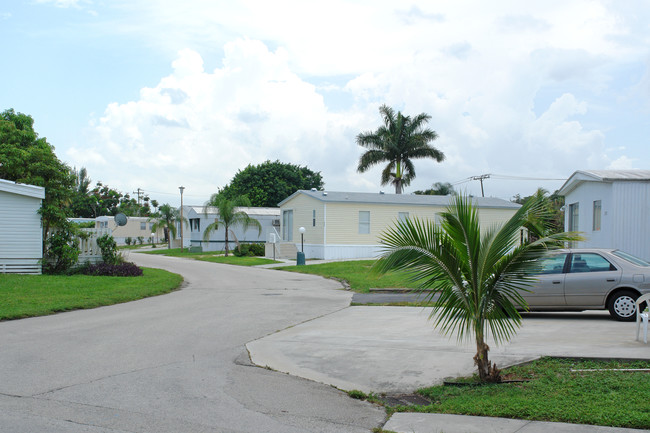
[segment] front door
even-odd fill
[[[285,241],[293,241],[293,210],[284,210],[282,216],[283,216],[282,227],[282,239]]]

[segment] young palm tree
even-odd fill
[[[174,208],[168,204],[163,204],[158,209],[157,215],[153,217],[149,220],[155,219],[156,221],[152,227],[152,230],[155,234],[161,227],[168,232],[167,241],[168,239],[168,249],[171,249],[171,239],[176,237],[177,230],[176,229],[176,225],[181,219],[180,211],[178,209]],[[188,222],[184,216],[181,223],[187,226]]]
[[[395,114],[394,110],[386,105],[382,105],[379,110],[385,123],[375,131],[360,133],[356,138],[357,144],[368,149],[360,158],[357,170],[361,173],[366,171],[375,165],[388,162],[382,173],[381,185],[394,184],[396,194],[401,194],[404,186],[408,186],[415,176],[415,171],[411,159],[422,158],[432,158],[439,162],[444,161],[444,154],[428,143],[439,137],[436,132],[423,126],[432,118],[424,112],[412,118],[408,116],[403,116],[401,112]]]
[[[474,337],[477,351],[474,359],[481,381],[500,381],[498,368],[489,362],[486,338],[489,332],[497,343],[508,341],[522,322],[516,306],[527,307],[520,293],[535,280],[531,277],[537,266],[537,259],[551,249],[562,247],[565,242],[580,238],[576,233],[563,233],[544,236],[539,232],[535,242],[519,244],[520,231],[527,221],[529,215],[544,212],[543,202],[538,199],[531,199],[520,208],[513,217],[502,225],[481,230],[477,211],[470,198],[456,195],[445,213],[441,214],[440,227],[431,221],[412,219],[400,222],[382,235],[383,252],[376,266],[380,271],[403,270],[408,271],[413,279],[421,281],[420,289],[433,289],[430,300],[436,292],[440,294],[430,317],[445,334],[457,333],[459,340]]]
[[[250,217],[243,211],[238,208],[243,207],[250,207],[251,203],[246,196],[240,196],[232,200],[226,198],[215,192],[205,204],[207,217],[207,207],[215,207],[218,211],[218,215],[214,222],[206,227],[203,238],[205,242],[209,241],[211,232],[216,230],[223,226],[225,231],[225,256],[229,255],[229,233],[234,226],[241,225],[245,231],[250,227],[257,227],[260,235],[262,231],[261,224],[257,220]]]

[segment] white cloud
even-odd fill
[[[317,172],[332,167],[345,167],[349,158],[355,158],[356,149],[349,137],[347,116],[328,113],[321,97],[314,86],[302,80],[288,68],[285,50],[270,52],[262,42],[239,39],[226,45],[222,67],[210,72],[204,70],[202,56],[191,50],[182,50],[173,64],[173,72],[160,80],[156,87],[141,89],[139,100],[121,104],[110,104],[94,129],[94,146],[90,149],[72,148],[67,154],[77,166],[86,166],[94,176],[116,186],[120,181],[112,173],[140,173],[149,190],[172,191],[181,183],[206,198],[229,181],[238,169],[269,159],[306,165]],[[111,155],[111,166],[107,167],[97,155]],[[347,185],[344,177],[350,174],[342,174],[339,186]]]
[[[90,0],[36,0],[37,3],[46,4],[52,4],[57,7],[64,8],[68,8],[73,7],[77,8],[83,5],[92,3]]]
[[[378,190],[379,168],[361,176],[354,171],[361,151],[354,143],[355,134],[379,126],[378,106],[385,103],[408,114],[431,113],[431,126],[441,137],[434,144],[446,154],[446,162],[416,161],[417,179],[409,190],[425,188],[436,181],[455,181],[475,174],[494,173],[550,178],[566,177],[579,168],[598,168],[625,163],[625,158],[606,141],[605,127],[591,120],[594,103],[589,96],[610,90],[614,69],[648,55],[645,40],[630,41],[636,25],[626,12],[613,4],[587,0],[552,0],[546,3],[437,3],[416,0],[405,7],[387,2],[364,0],[353,2],[338,0],[325,4],[286,0],[274,3],[253,0],[223,4],[200,0],[188,4],[168,1],[154,3],[129,0],[120,6],[145,26],[126,20],[116,25],[118,33],[132,32],[152,45],[178,49],[171,72],[154,87],[142,89],[138,100],[110,104],[94,129],[94,154],[72,150],[77,166],[85,156],[90,164],[107,151],[117,156],[112,169],[140,173],[161,183],[156,189],[174,190],[181,181],[207,195],[226,183],[239,168],[268,159],[298,163],[322,172],[328,189]],[[524,192],[525,185],[503,185],[492,192],[505,197],[532,192],[539,184],[532,184]],[[647,91],[646,78],[638,86]],[[207,71],[205,64],[220,66]]]

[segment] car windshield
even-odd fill
[[[650,263],[649,263],[642,259],[632,255],[624,252],[620,250],[614,250],[616,251],[612,251],[612,254],[638,266],[649,267]]]

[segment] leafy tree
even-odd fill
[[[414,194],[419,195],[451,195],[455,193],[454,188],[452,184],[448,183],[437,182],[433,184],[431,189],[414,191]]]
[[[59,229],[66,231],[70,229],[67,219],[69,215],[69,206],[74,190],[75,180],[69,167],[58,159],[54,152],[54,148],[49,144],[45,138],[39,138],[33,127],[34,121],[32,117],[21,113],[16,113],[12,108],[0,113],[0,178],[17,182],[45,187],[45,196],[40,211],[42,217],[44,258],[48,258],[50,244],[47,240],[54,230]]]
[[[382,173],[381,185],[394,184],[396,194],[401,194],[404,188],[416,177],[412,159],[423,158],[431,158],[439,162],[444,161],[444,154],[428,143],[439,137],[436,132],[423,126],[431,119],[430,115],[422,113],[412,118],[404,115],[398,111],[396,115],[394,110],[386,105],[382,105],[379,110],[384,122],[376,131],[359,133],[356,138],[357,144],[368,149],[359,159],[357,171],[363,173],[375,165],[388,162]]]
[[[252,206],[259,207],[275,207],[283,200],[298,190],[322,189],[324,185],[320,172],[314,172],[306,167],[278,161],[273,162],[267,161],[255,166],[249,165],[243,170],[239,170],[228,185],[219,191],[219,194],[231,200],[244,195],[248,196]]]
[[[539,240],[518,245],[519,232],[526,223],[529,214],[544,215],[543,204],[537,197],[529,200],[519,209],[513,217],[502,225],[481,231],[477,210],[469,197],[455,196],[447,211],[441,214],[442,219],[439,227],[432,221],[425,221],[415,218],[400,222],[382,235],[381,241],[385,248],[376,266],[380,271],[401,270],[409,272],[414,280],[422,281],[420,289],[432,289],[441,296],[436,300],[430,318],[434,320],[434,324],[448,334],[456,332],[459,340],[474,337],[477,352],[474,358],[481,381],[500,381],[499,369],[488,358],[489,348],[485,340],[489,331],[497,343],[509,340],[521,324],[521,318],[516,307],[528,307],[520,294],[533,280],[532,274],[537,268],[537,259],[551,249],[562,247],[565,242],[579,239],[576,233],[560,233],[547,236],[537,233]]]
[[[159,207],[157,215],[151,218],[156,220],[152,228],[152,232],[156,232],[161,228],[165,230],[165,232],[168,244],[168,249],[171,249],[171,239],[176,237],[177,230],[176,229],[176,225],[179,221],[186,226],[188,225],[188,220],[184,217],[181,219],[180,211],[168,204],[164,204]]]
[[[244,195],[231,200],[224,196],[218,193],[212,195],[210,199],[205,203],[207,216],[207,207],[215,207],[218,211],[218,215],[214,222],[207,226],[204,233],[204,241],[209,241],[211,232],[217,230],[223,225],[225,232],[225,256],[229,255],[229,233],[234,226],[241,225],[245,231],[250,227],[257,227],[260,235],[262,230],[261,225],[256,219],[250,217],[243,211],[238,208],[243,207],[250,207],[252,202]]]
[[[541,200],[546,214],[543,220],[545,224],[545,234],[559,233],[563,231],[564,223],[564,213],[563,209],[565,201],[563,196],[558,195],[558,191],[555,191],[553,194],[549,195],[547,190],[540,188],[533,195],[522,198],[518,193],[511,201],[519,204],[523,204],[529,200],[534,199]],[[535,224],[535,220],[531,219],[528,224]],[[529,236],[533,236],[534,231],[529,231]]]

